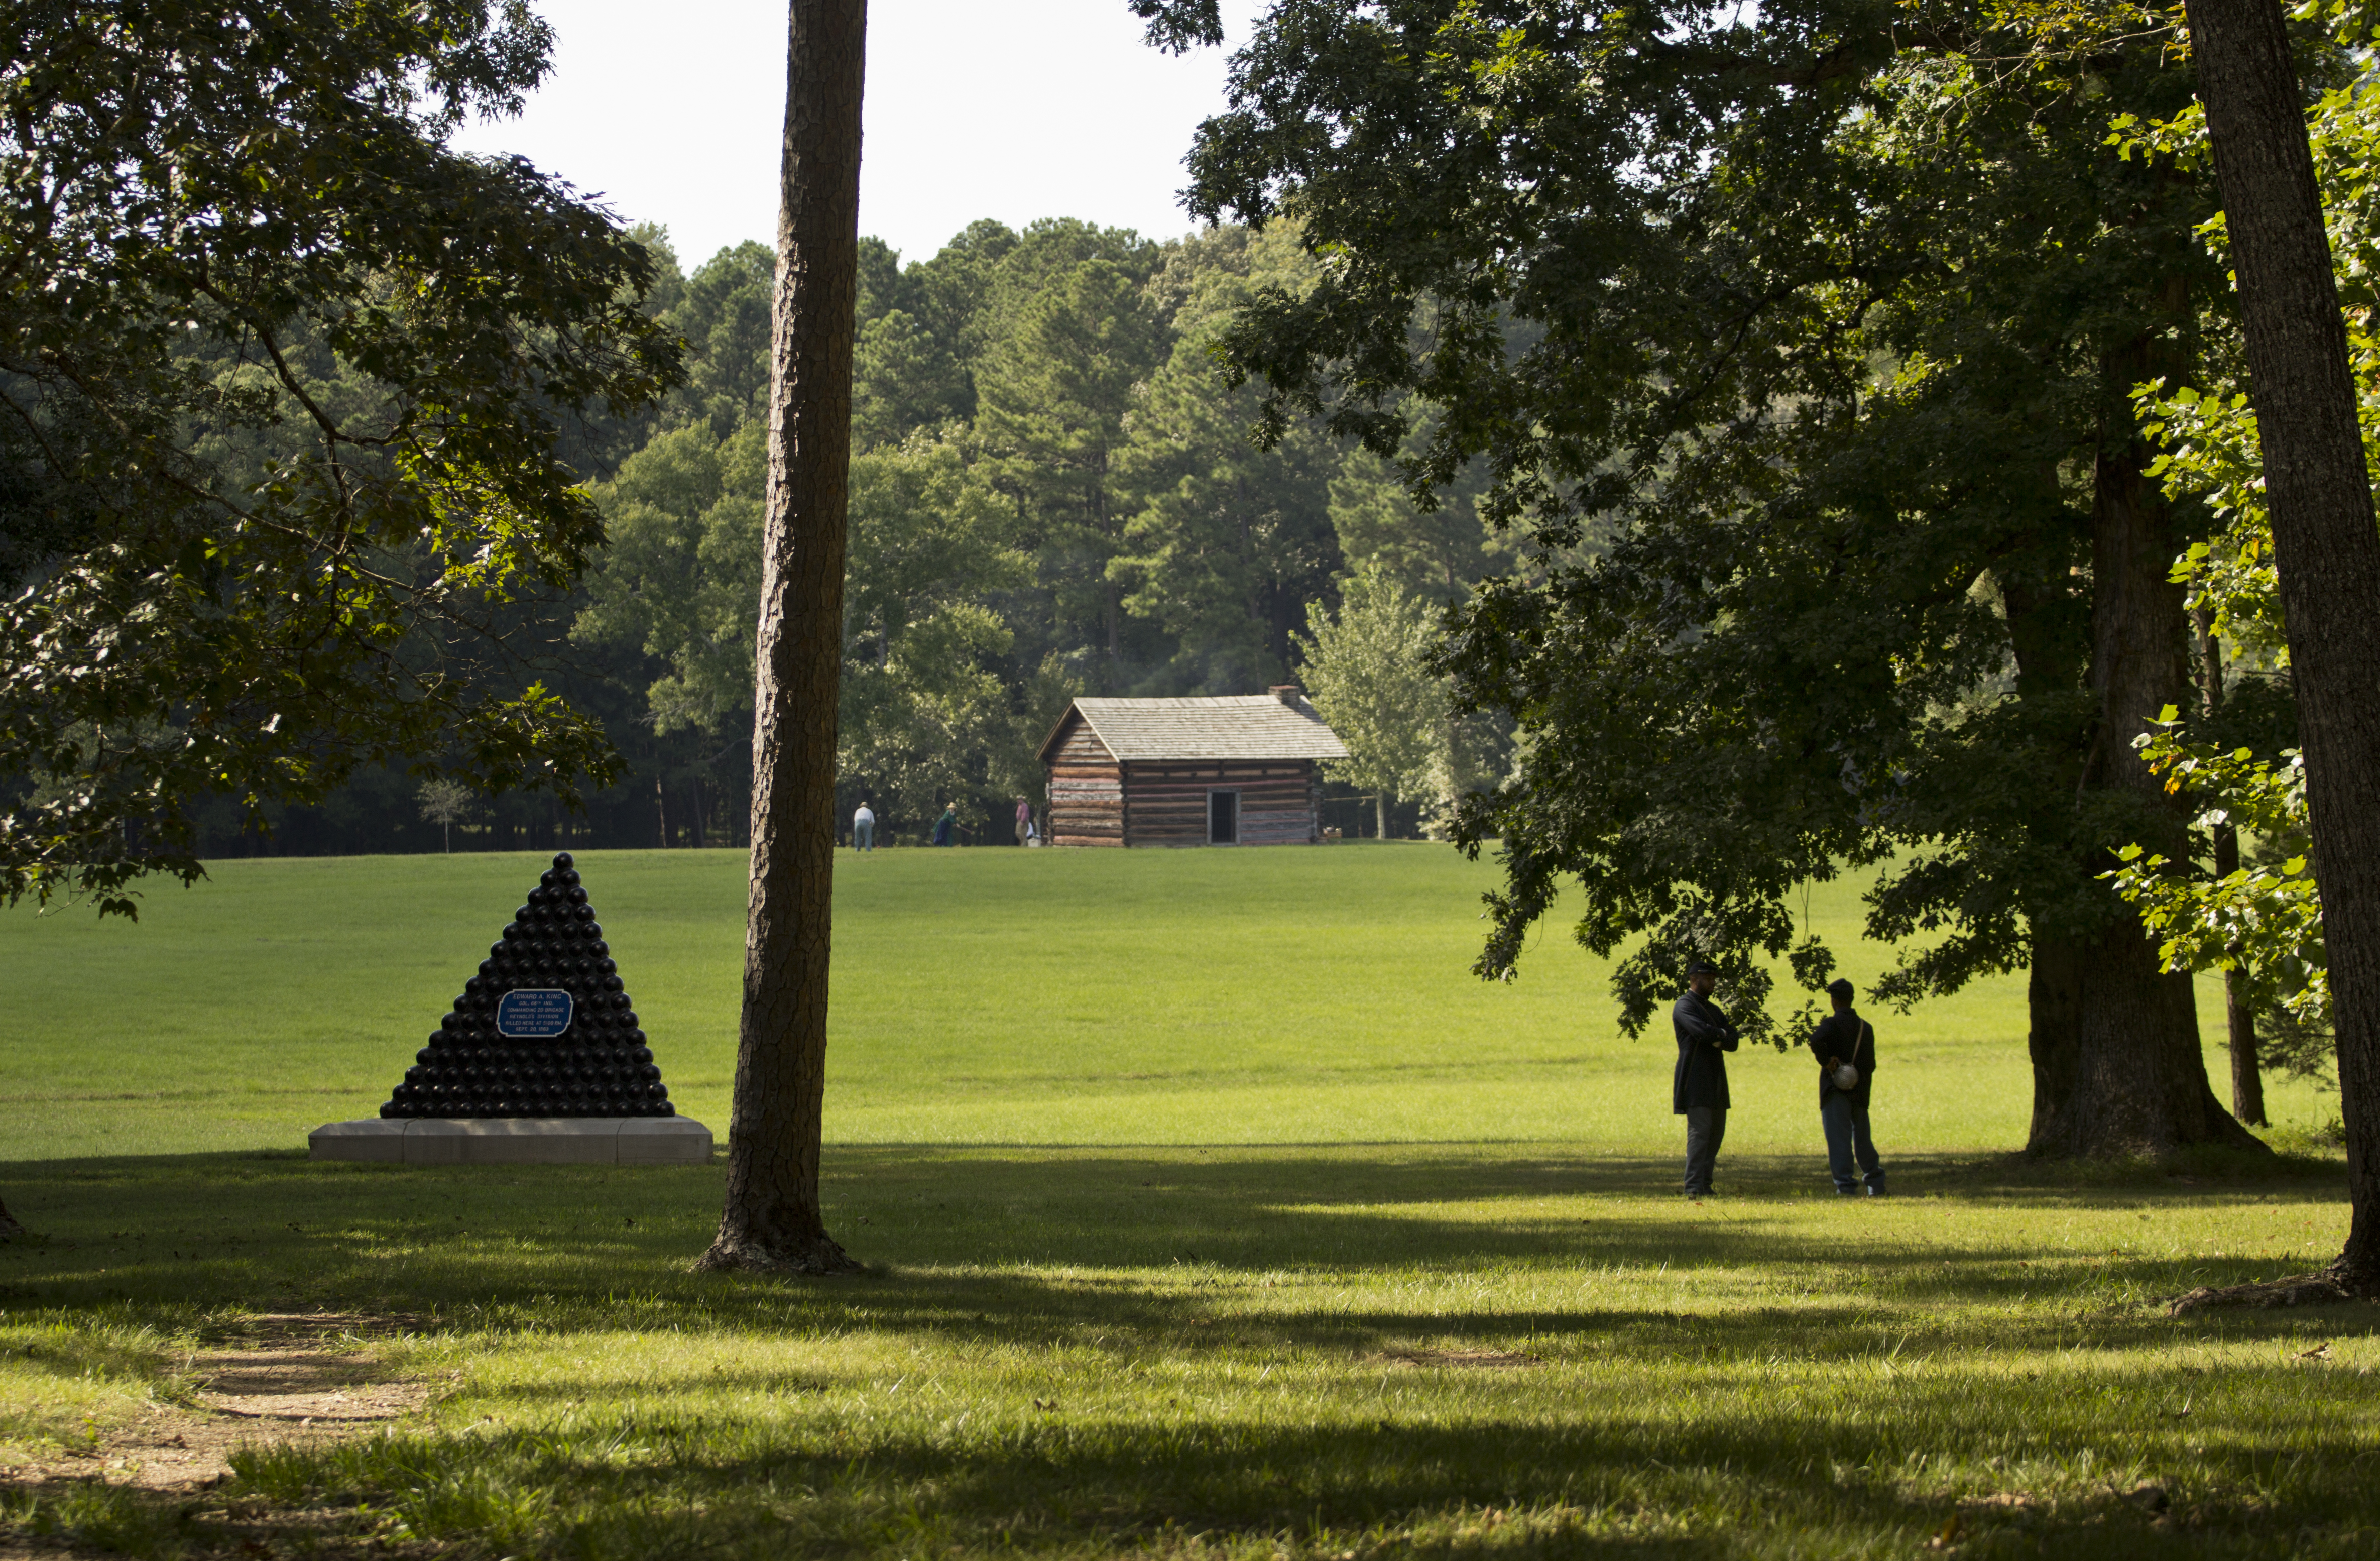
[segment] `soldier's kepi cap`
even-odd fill
[[[1848,980],[1839,978],[1828,984],[1825,989],[1830,996],[1848,1001],[1853,996],[1854,987]]]
[[[1717,975],[1720,973],[1716,966],[1705,959],[1696,958],[1687,966],[1686,975],[1690,977],[1701,974]]]

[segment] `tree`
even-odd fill
[[[1125,506],[1117,467],[1136,388],[1164,359],[1165,339],[1135,276],[1111,260],[1092,258],[1065,267],[1053,283],[1023,301],[1004,335],[988,351],[978,375],[977,434],[1002,464],[1004,479],[1037,518],[1062,615],[1097,624],[1111,680],[1123,659],[1123,585],[1109,574],[1109,563],[1124,551]]]
[[[883,822],[923,823],[948,800],[967,799],[979,806],[1031,787],[1031,745],[1046,731],[1017,713],[1002,671],[1016,637],[993,604],[1031,583],[1033,563],[1018,545],[1016,511],[956,445],[918,437],[901,447],[873,451],[853,462],[839,771],[844,790],[837,811],[867,795]]]
[[[773,322],[764,553],[756,655],[751,880],[743,999],[722,1223],[698,1267],[831,1273],[855,1266],[826,1229],[819,1199],[819,1174],[830,967],[835,762],[858,256],[857,213],[866,0],[791,0]]]
[[[1349,750],[1350,759],[1325,762],[1330,774],[1374,790],[1378,836],[1388,836],[1388,804],[1399,795],[1411,796],[1428,787],[1441,763],[1451,723],[1448,687],[1429,663],[1440,637],[1439,616],[1429,604],[1376,570],[1366,570],[1345,580],[1336,619],[1318,601],[1308,606],[1308,635],[1298,638],[1304,676],[1316,708]]]
[[[2380,599],[2380,543],[2344,327],[2288,32],[2274,0],[2193,0],[2187,9],[2241,298],[2243,330],[2273,534],[2274,558],[2301,706],[2314,872],[2324,889],[2324,918],[2354,1216],[2338,1268],[2341,1284],[2360,1295],[2380,1295],[2380,625],[2370,605]]]
[[[617,478],[592,490],[611,532],[611,545],[589,582],[589,602],[571,632],[581,642],[631,646],[667,669],[645,689],[650,718],[657,734],[685,729],[714,734],[748,719],[754,687],[753,635],[759,592],[767,424],[747,420],[722,442],[707,420],[658,435],[623,464]]]
[[[2127,840],[2180,848],[2189,822],[2131,741],[2191,689],[2189,625],[2167,568],[2204,517],[2163,496],[2127,397],[2143,379],[2193,375],[2201,334],[2227,305],[2222,277],[2192,237],[2214,201],[2169,160],[2126,160],[2106,143],[2117,116],[2178,112],[2192,85],[2133,11],[2022,17],[1950,5],[1906,10],[1844,0],[1798,9],[1280,0],[1235,66],[1232,109],[1204,126],[1192,163],[1199,213],[1293,218],[1330,267],[1310,295],[1260,299],[1227,337],[1232,362],[1267,381],[1274,429],[1307,413],[1392,457],[1427,409],[1415,485],[1443,490],[1482,460],[1487,519],[1522,532],[1549,567],[1485,585],[1459,612],[1446,660],[1465,704],[1509,713],[1523,737],[1515,776],[1463,815],[1470,849],[1498,840],[1506,872],[1480,974],[1509,975],[1531,925],[1575,884],[1583,943],[1616,953],[1623,1026],[1641,1029],[1691,953],[1711,954],[1752,1003],[1775,957],[1815,989],[1836,957],[1793,917],[1794,887],[1849,870],[1870,875],[1868,933],[1906,949],[1881,992],[1905,1004],[1993,972],[2029,968],[2037,1152],[2117,1152],[2207,1141],[2254,1145],[2208,1090],[2188,980],[2162,971],[2136,918],[2099,879]]]
[[[1349,453],[1330,482],[1330,516],[1342,553],[1351,566],[1368,560],[1390,571],[1414,593],[1448,605],[1463,600],[1496,563],[1492,535],[1476,512],[1477,482],[1460,482],[1451,493],[1431,494],[1436,506],[1424,509],[1393,462],[1360,447]]]
[[[1226,693],[1279,682],[1307,604],[1323,596],[1341,560],[1330,525],[1330,494],[1337,454],[1317,431],[1300,426],[1263,449],[1246,438],[1257,407],[1253,389],[1231,386],[1212,353],[1218,329],[1248,291],[1239,276],[1228,272],[1208,277],[1174,317],[1180,335],[1166,363],[1136,389],[1129,418],[1129,442],[1116,459],[1120,482],[1136,509],[1123,526],[1123,548],[1106,566],[1110,579],[1127,588],[1120,604],[1127,615],[1161,627],[1176,643],[1175,685],[1198,691]]]
[[[193,810],[228,795],[261,831],[270,803],[318,801],[359,767],[394,760],[484,789],[542,786],[575,799],[580,777],[607,778],[615,762],[601,730],[521,671],[504,637],[522,599],[566,587],[601,541],[601,522],[559,454],[564,422],[649,402],[677,377],[675,345],[639,305],[653,274],[649,253],[567,187],[518,161],[463,157],[444,139],[470,113],[512,111],[545,71],[550,34],[524,7],[470,0],[269,0],[234,11],[175,0],[138,7],[31,0],[0,24],[0,91],[9,170],[0,225],[0,902],[84,892],[105,912],[133,913],[128,885],[152,872],[196,879]]]
[[[468,821],[475,813],[475,797],[469,787],[455,780],[441,779],[425,782],[417,793],[423,820],[442,826],[444,851],[451,854],[451,828],[455,823]]]
[[[686,334],[691,349],[689,383],[684,394],[685,412],[707,419],[715,436],[722,439],[747,421],[765,421],[770,376],[770,334],[774,258],[766,245],[747,241],[720,251],[686,279],[682,299],[668,314],[669,323]]]

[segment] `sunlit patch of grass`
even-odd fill
[[[36,1320],[0,1306],[0,1467],[64,1451],[89,1451],[108,1431],[158,1403],[187,1403],[191,1388],[180,1367],[187,1359],[186,1342],[148,1321],[111,1320],[105,1308],[94,1312],[55,1312]]]
[[[826,1133],[831,1142],[1003,1144],[1563,1140],[1604,1153],[1666,1154],[1677,1134],[1667,1106],[1670,1048],[1662,1025],[1637,1041],[1619,1035],[1606,967],[1549,924],[1511,986],[1475,980],[1481,896],[1498,872],[1436,844],[1395,843],[1236,852],[891,851],[838,860]],[[152,890],[138,927],[76,915],[0,914],[0,988],[13,996],[0,1067],[7,1155],[28,1159],[221,1151],[299,1151],[314,1125],[374,1113],[545,861],[516,854],[224,862],[200,888]],[[739,851],[590,852],[580,865],[679,1108],[716,1128],[725,1123],[741,988],[747,860]],[[2031,1107],[2023,976],[1985,980],[1906,1016],[1878,1010],[1877,1130],[1883,1149],[2009,1151],[2022,1144]],[[1814,1152],[1818,1143],[1814,1073],[1806,1060],[1753,1049],[1736,1059],[1730,1144],[1742,1152]],[[1896,951],[1863,942],[1856,880],[1814,889],[1807,914],[1863,987],[1891,965]],[[2278,1078],[2267,1081],[2276,1120],[2323,1156],[2313,1136],[2338,1115],[2337,1095]],[[2202,982],[2202,1025],[2213,1076],[2223,1077],[2221,987]]]

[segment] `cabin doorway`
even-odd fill
[[[1211,845],[1237,844],[1239,793],[1232,790],[1213,790],[1208,793],[1208,843]]]

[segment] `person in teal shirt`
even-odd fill
[[[948,847],[953,845],[956,823],[955,806],[949,803],[934,826],[931,837],[931,844],[938,847]]]

